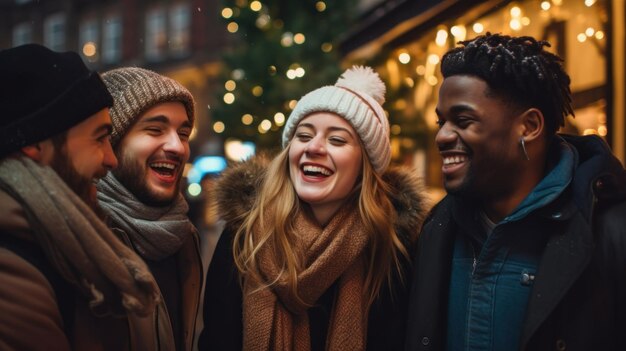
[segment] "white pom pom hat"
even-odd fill
[[[302,119],[315,112],[332,112],[342,117],[350,123],[359,136],[371,163],[377,173],[382,174],[389,165],[391,157],[389,135],[389,124],[382,106],[386,89],[384,84],[376,72],[369,67],[354,66],[342,74],[334,86],[325,86],[317,89],[307,94],[300,99],[285,124],[282,136],[282,147],[286,147],[293,136],[297,126]]]

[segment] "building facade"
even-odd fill
[[[434,140],[437,131],[435,110],[438,89],[442,81],[439,66],[441,56],[458,42],[488,32],[520,36],[525,35],[549,41],[552,45],[550,49],[565,60],[565,68],[571,78],[575,118],[568,118],[563,132],[578,134],[597,134],[605,139],[622,162],[626,161],[625,89],[624,2],[620,0],[535,0],[511,1],[494,0],[484,1],[427,0],[423,1],[394,0],[379,2],[362,16],[361,23],[345,36],[342,47],[346,66],[357,61],[374,65],[389,85],[389,99],[385,106],[390,116],[395,162],[410,163],[423,172],[427,185],[437,188],[441,185],[440,160]]]
[[[197,122],[191,142],[193,157],[201,153],[220,153],[219,147],[210,143],[210,107],[214,102],[214,87],[217,82],[222,49],[227,46],[228,35],[218,13],[221,8],[218,0],[58,0],[52,1],[30,0],[0,0],[0,48],[6,48],[28,43],[39,43],[58,51],[72,50],[80,53],[84,60],[91,68],[101,72],[120,66],[137,66],[153,70],[177,80],[191,91],[196,100]]]

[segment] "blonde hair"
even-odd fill
[[[290,295],[301,304],[307,305],[298,295],[298,280],[297,275],[302,269],[302,262],[295,249],[297,236],[294,230],[292,220],[301,208],[300,202],[289,175],[289,144],[270,163],[254,205],[240,228],[237,230],[233,244],[234,260],[242,279],[251,279],[256,288],[253,292],[264,289],[280,282],[285,284]],[[364,286],[368,299],[368,306],[372,305],[385,281],[391,283],[395,271],[402,280],[401,266],[403,257],[408,259],[408,250],[395,232],[396,213],[390,199],[390,186],[373,169],[368,157],[363,157],[363,170],[361,180],[356,186],[354,196],[358,196],[358,206],[361,219],[368,230],[369,242],[366,251],[366,277]],[[279,269],[278,277],[272,281],[266,281],[261,273],[259,250],[270,242],[274,248],[273,257],[275,266]]]

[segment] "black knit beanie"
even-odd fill
[[[3,110],[0,114],[0,158],[31,144],[41,141],[67,130],[85,120],[102,109],[113,106],[112,97],[98,74],[88,69],[78,54],[74,52],[56,52],[37,44],[29,44],[0,51],[0,106]]]

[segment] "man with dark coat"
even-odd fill
[[[573,114],[568,76],[563,69],[561,59],[545,50],[548,43],[530,38],[488,34],[468,41],[444,55],[441,68],[444,80],[440,89],[437,110],[439,129],[436,140],[443,162],[442,170],[447,196],[435,207],[426,221],[418,242],[410,301],[406,350],[626,350],[626,172],[602,139],[596,136],[568,136],[556,134],[567,115]]]
[[[102,77],[114,100],[111,115],[113,128],[111,141],[115,153],[119,160],[119,166],[98,183],[98,200],[107,216],[107,222],[117,235],[138,253],[147,263],[159,286],[163,301],[158,307],[157,314],[143,322],[158,331],[159,350],[189,350],[193,348],[196,317],[198,312],[203,277],[198,232],[187,216],[188,204],[179,190],[184,167],[190,156],[189,140],[195,118],[194,101],[190,92],[178,82],[149,70],[133,67],[124,67],[105,72]]]
[[[112,98],[98,74],[88,69],[75,52],[55,52],[35,43],[0,51],[0,142],[0,350],[153,350],[151,331],[134,327],[132,320],[152,314],[158,300],[158,290],[154,279],[143,261],[115,237],[98,216],[95,183],[118,164],[109,140],[112,128],[109,114]]]

